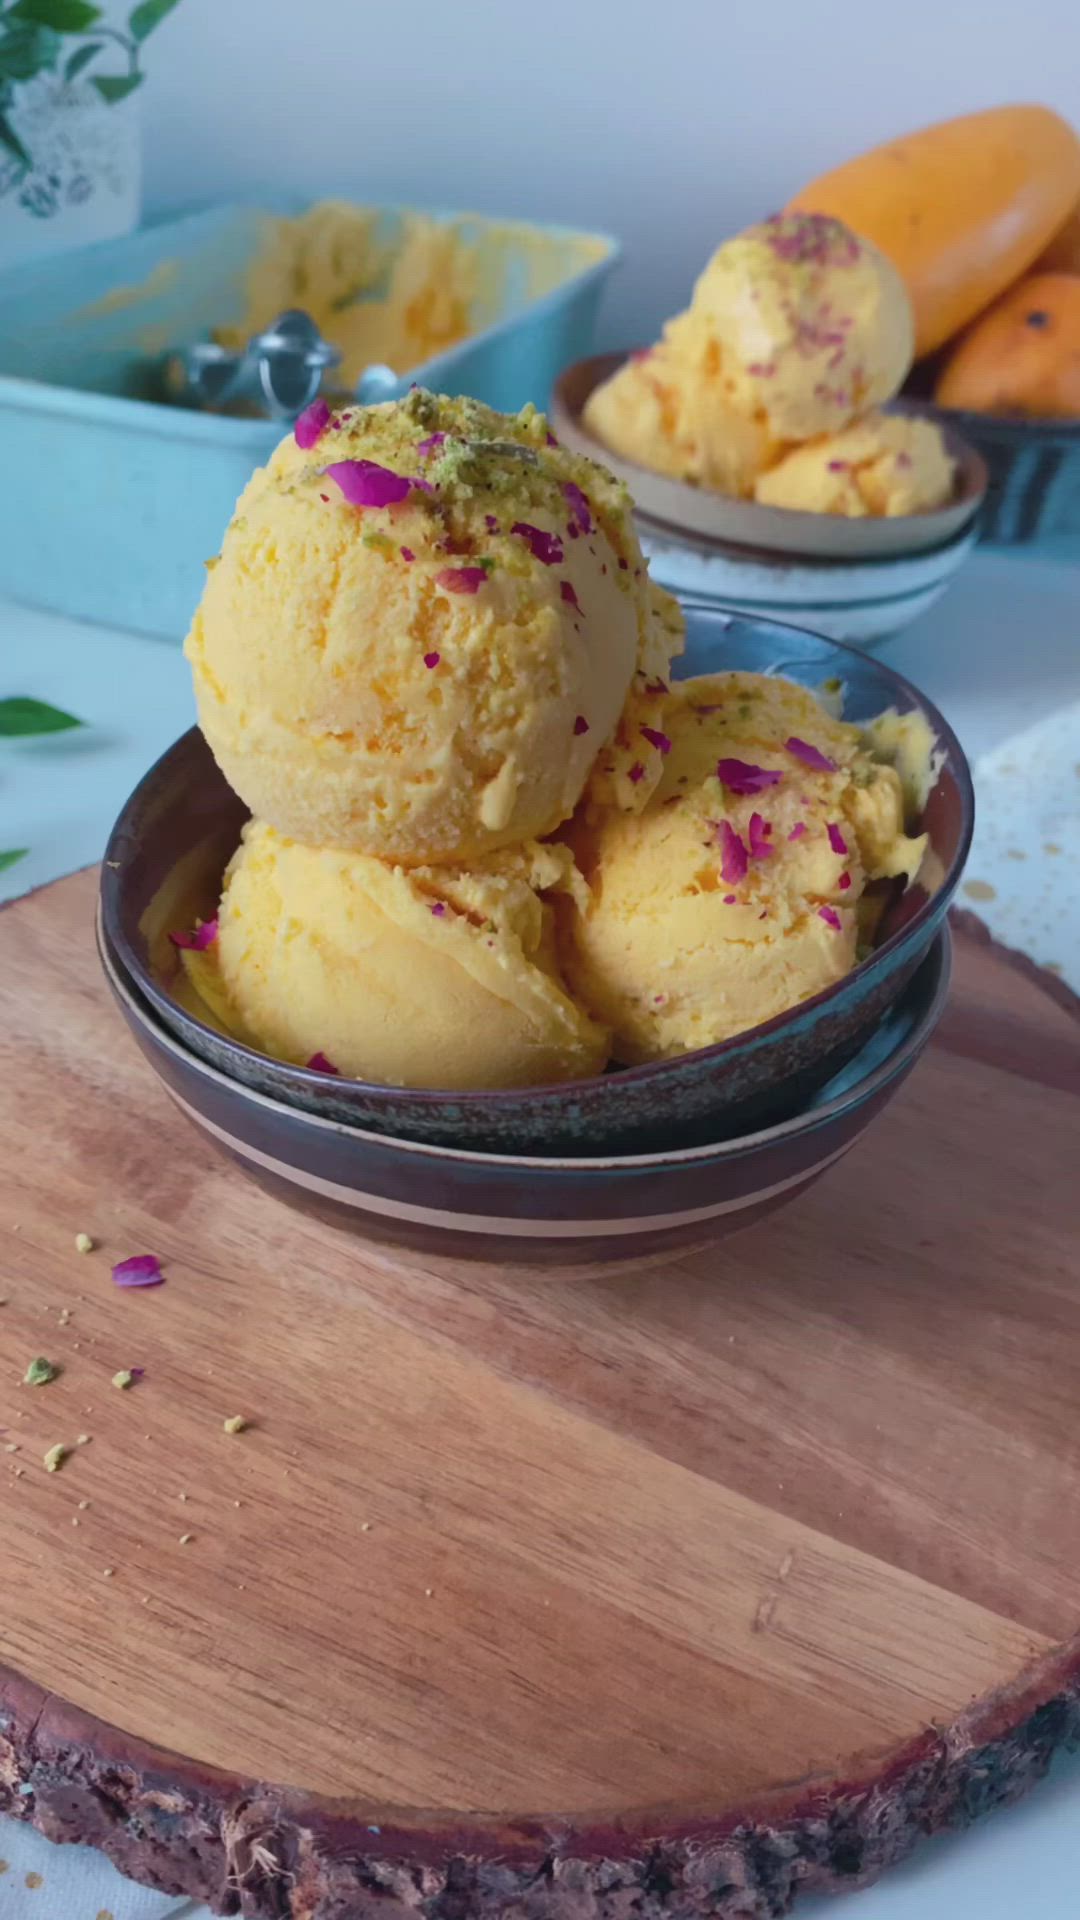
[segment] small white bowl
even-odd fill
[[[749,617],[786,622],[862,648],[873,646],[908,626],[938,600],[976,542],[979,530],[973,523],[936,549],[894,558],[862,561],[812,560],[800,555],[788,557],[753,551],[684,535],[638,512],[637,527],[653,576],[681,599],[736,611]]]

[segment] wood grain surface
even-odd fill
[[[909,1844],[915,1827],[957,1817],[961,1756],[1003,1740],[995,1799],[1018,1789],[1074,1725],[1080,1606],[1080,1023],[1067,993],[962,925],[953,1004],[923,1065],[864,1142],[790,1210],[720,1247],[635,1275],[599,1279],[395,1256],[290,1211],[238,1176],[175,1112],[124,1035],[98,975],[91,930],[95,877],[87,872],[0,913],[0,1512],[0,1657],[10,1674],[0,1727],[0,1779],[13,1809],[59,1837],[93,1838],[130,1870],[233,1911],[333,1919],[370,1910],[517,1911],[522,1888],[494,1893],[474,1870],[487,1856],[548,1862],[530,1915],[565,1905],[551,1861],[638,1858],[695,1833],[637,1910],[778,1913],[797,1886],[863,1878]],[[744,1831],[792,1833],[781,1886],[746,1849],[691,1893],[703,1836]],[[820,1821],[894,1797],[893,1836],[813,1847],[794,1812],[810,1796]],[[140,1293],[115,1288],[110,1264],[139,1251],[160,1255],[168,1283]],[[338,1839],[312,1851],[322,1795],[334,1800]],[[591,1879],[575,1914],[627,1911]],[[48,1386],[20,1384],[38,1354],[62,1369]],[[42,1458],[58,1442],[72,1451],[54,1474]],[[127,1392],[111,1376],[145,1369]]]

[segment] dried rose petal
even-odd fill
[[[663,732],[648,725],[639,726],[639,731],[643,738],[663,756],[667,755],[671,750],[672,743],[669,737]]]
[[[570,506],[573,520],[581,533],[589,534],[593,528],[592,514],[587,497],[581,488],[574,483],[567,481],[562,487],[563,494]]]
[[[721,874],[724,881],[730,886],[738,884],[746,878],[749,861],[747,849],[739,835],[727,821],[720,821],[718,836],[721,852]]]
[[[431,651],[423,654],[423,663],[426,669],[432,670],[439,665],[441,658],[440,652],[435,651]]]
[[[589,731],[589,724],[585,716],[578,714],[575,718],[573,731],[576,736],[583,735]]]
[[[469,567],[443,569],[436,576],[436,584],[448,592],[458,594],[476,594],[487,579],[487,570],[479,566]]]
[[[112,1266],[112,1278],[117,1285],[123,1288],[153,1287],[164,1283],[165,1276],[161,1272],[160,1259],[156,1256],[147,1254],[128,1258]]]
[[[560,444],[557,439],[551,431],[547,429],[546,436],[546,446],[557,448]]]
[[[307,1070],[339,1078],[339,1071],[323,1052],[317,1050],[306,1063]]]
[[[413,550],[406,546],[401,546],[400,551],[402,557],[406,562],[411,563],[415,560],[415,554]]]
[[[791,736],[784,743],[786,750],[808,767],[815,771],[828,772],[836,771],[836,763],[811,744],[795,736]]]
[[[567,580],[563,580],[560,584],[560,594],[563,601],[574,608],[577,612],[581,612],[580,604],[573,584]]]
[[[780,770],[768,769],[753,763],[747,763],[737,758],[721,758],[716,765],[716,774],[722,785],[735,795],[754,795],[781,782],[784,776]]]
[[[750,856],[754,859],[761,859],[769,857],[773,851],[769,843],[769,830],[760,813],[754,812],[750,818],[748,829],[748,839]]]
[[[827,470],[831,472],[842,472],[847,470],[849,465],[847,461],[840,459],[832,459],[827,462]]]
[[[643,779],[645,770],[643,766],[640,762],[636,762],[629,768],[628,779],[635,785]]]
[[[840,891],[845,891],[849,889],[851,885],[851,877],[850,873],[846,871],[840,875],[838,882],[838,887]]]
[[[317,442],[330,424],[332,417],[331,409],[325,398],[317,398],[297,416],[294,427],[294,438],[298,447],[306,451],[311,449]]]
[[[416,450],[420,457],[425,458],[442,446],[447,436],[444,431],[436,431],[417,444]]]
[[[841,931],[842,923],[836,910],[830,906],[824,906],[818,909],[818,916],[835,931]]]
[[[830,821],[827,826],[827,833],[830,846],[834,853],[842,857],[848,853],[848,845],[838,824]]]
[[[485,528],[490,532],[498,532],[498,521],[495,515],[487,512],[484,517]]]
[[[802,821],[798,821],[795,825],[787,837],[789,842],[797,840],[804,836],[807,830],[806,823]]]
[[[364,508],[384,508],[404,500],[415,482],[375,462],[364,460],[346,460],[330,464],[324,470],[325,476],[337,485],[348,502],[354,506]]]
[[[511,526],[511,533],[525,540],[534,558],[545,565],[560,565],[564,557],[564,549],[559,536],[546,531],[529,523],[518,521]]]
[[[435,917],[444,917],[447,911],[445,902],[439,901],[430,906],[430,913]]]
[[[427,495],[434,495],[437,491],[435,485],[422,476],[413,476],[410,484],[413,489],[418,490]]]
[[[737,903],[737,895],[730,893],[723,896],[723,904],[733,904]]]
[[[643,690],[645,695],[651,697],[659,697],[666,696],[669,691],[668,685],[663,679],[658,677],[657,679],[647,682]]]
[[[218,935],[218,920],[216,916],[204,922],[194,932],[180,931],[169,932],[168,938],[173,945],[180,949],[203,952],[214,943]]]

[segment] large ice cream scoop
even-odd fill
[[[216,940],[205,952],[184,953],[192,979],[233,1029],[276,1058],[399,1087],[472,1089],[524,1086],[594,1075],[608,1060],[608,1034],[569,999],[558,970],[549,893],[582,889],[568,848],[531,844],[497,853],[483,867],[403,870],[363,855],[310,849],[256,821],[249,824],[226,874]]]
[[[904,799],[898,772],[875,760],[858,729],[832,717],[807,689],[778,677],[734,672],[679,682],[668,703],[664,723],[672,744],[660,786],[637,817],[586,807],[566,833],[590,891],[586,905],[568,901],[559,908],[562,958],[569,986],[582,1005],[613,1030],[613,1056],[624,1065],[663,1059],[725,1040],[786,1010],[838,981],[854,966],[861,934],[859,905],[868,879],[917,873],[926,842],[904,832]]]
[[[650,583],[632,523],[630,495],[603,468],[554,444],[534,408],[506,417],[479,404],[413,391],[403,402],[334,412],[317,401],[241,495],[188,638],[200,724],[229,782],[254,812],[297,840],[363,852],[407,865],[474,860],[497,848],[551,832],[572,813],[602,748],[625,804],[642,805],[659,777],[662,751],[650,737],[647,690],[665,675],[682,627],[674,602]]]
[[[689,311],[681,323],[680,357],[717,365],[729,400],[740,413],[765,424],[776,441],[798,441],[843,428],[860,413],[895,396],[911,364],[915,337],[911,301],[898,272],[879,250],[833,218],[802,212],[779,214],[733,237],[717,250],[696,283]]]

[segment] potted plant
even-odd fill
[[[140,191],[140,159],[137,105],[131,100],[145,77],[141,57],[145,42],[179,0],[139,0],[123,20],[89,0],[0,0],[0,268],[71,245],[130,231],[138,222]]]

